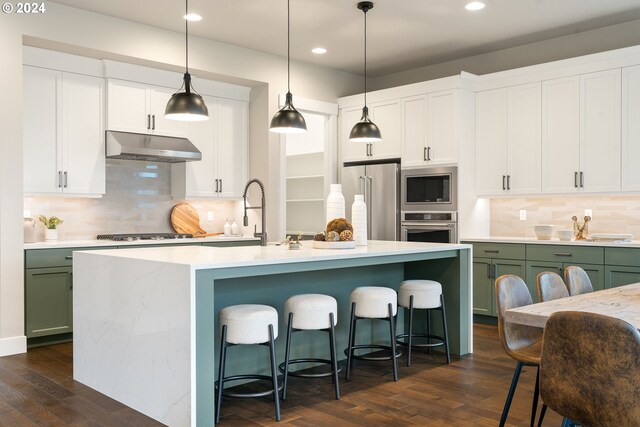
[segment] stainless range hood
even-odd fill
[[[106,131],[106,158],[149,161],[173,163],[192,161],[198,161],[202,159],[202,153],[186,138],[144,134],[113,131]]]

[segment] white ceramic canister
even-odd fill
[[[345,201],[344,197],[342,193],[342,188],[341,184],[330,184],[330,192],[326,202],[326,223],[336,218],[345,218]]]
[[[58,230],[56,229],[45,229],[45,241],[57,241],[58,239]]]
[[[351,222],[352,222],[355,244],[359,246],[363,246],[367,245],[367,209],[363,195],[355,195],[353,204],[352,205],[352,215]]]
[[[36,242],[35,224],[35,220],[29,217],[25,217],[24,220],[24,243],[32,243]]]
[[[231,224],[227,220],[224,225],[223,228],[224,236],[231,236],[232,234]]]
[[[234,220],[233,223],[231,225],[231,234],[234,236],[239,236],[240,234],[240,228],[236,222]]]

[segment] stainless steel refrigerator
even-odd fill
[[[363,195],[367,206],[367,238],[371,240],[389,240],[393,241],[400,240],[400,163],[377,163],[373,164],[353,163],[345,163],[341,171],[341,181],[343,194],[345,198],[345,211],[347,219],[351,220],[351,206],[354,200],[354,195],[359,194]]]

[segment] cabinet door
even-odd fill
[[[540,300],[537,288],[537,275],[543,272],[553,272],[563,277],[563,264],[559,262],[539,261],[526,261],[526,282],[532,297],[534,303],[540,302]]]
[[[621,73],[620,69],[580,75],[580,131],[581,145],[580,154],[581,170],[584,174],[583,189],[588,192],[620,191],[621,173],[620,169],[621,159],[621,141],[620,137],[621,115]]]
[[[494,307],[495,305],[494,296],[495,292],[493,288],[494,281],[492,280],[491,271],[492,268],[490,259],[478,258],[473,258],[473,313],[482,315],[493,316],[495,311]]]
[[[476,93],[476,189],[478,195],[490,195],[503,194],[506,187],[507,165],[506,167],[507,152],[506,129],[506,113],[507,93],[505,89],[489,90]]]
[[[401,142],[402,134],[401,111],[401,105],[400,100],[392,100],[370,104],[370,116],[372,120],[379,128],[382,136],[382,141],[371,144],[371,159],[401,158]]]
[[[341,143],[342,157],[342,162],[365,160],[369,159],[367,152],[368,143],[358,142],[353,142],[349,141],[349,137],[351,130],[356,123],[360,121],[362,114],[362,107],[352,107],[352,108],[340,110],[340,133],[339,138]]]
[[[219,182],[219,197],[236,198],[241,198],[247,179],[247,140],[248,118],[248,106],[247,102],[218,98],[217,113],[217,171],[215,175]]]
[[[541,153],[541,83],[527,84],[508,88],[507,135],[508,146],[507,151],[508,189],[510,194],[539,194],[541,189],[541,167],[540,163]]]
[[[494,284],[496,279],[503,275],[508,274],[514,275],[519,277],[525,279],[525,262],[520,260],[494,259],[493,258],[492,262],[494,266]],[[494,304],[493,315],[497,317],[497,309]]]
[[[215,182],[215,171],[217,160],[216,122],[217,118],[217,98],[204,96],[209,113],[213,119],[189,123],[187,137],[202,152],[202,160],[198,161],[172,165],[172,195],[177,198],[192,197],[206,197],[210,198],[217,197]],[[182,176],[184,176],[184,181],[181,180]]]
[[[72,332],[72,267],[58,267],[56,268],[27,269],[25,274],[26,336],[30,338]]]
[[[458,157],[458,91],[455,90],[427,94],[427,146],[429,150],[427,158],[429,164],[444,164],[457,163]]]
[[[24,66],[23,103],[23,140],[24,160],[23,165],[24,193],[58,193],[62,191],[59,174],[62,170],[62,158],[57,144],[61,131],[58,121],[59,101],[58,93],[61,89],[61,73],[56,71],[28,66]]]
[[[180,136],[186,136],[187,129],[187,125],[185,121],[166,119],[164,115],[166,106],[171,97],[175,93],[175,89],[151,86],[149,91],[150,107],[148,113],[151,114],[151,132],[159,135]],[[208,108],[210,106],[206,104]]]
[[[569,193],[578,191],[578,184],[575,178],[580,169],[580,103],[579,96],[580,92],[579,77],[560,78],[542,82],[542,193]]]
[[[640,125],[640,104],[637,99],[640,99],[640,66],[623,68],[622,73],[622,165],[622,191],[640,191],[640,169],[637,165],[637,160],[640,159]]]
[[[402,161],[403,167],[408,167],[421,166],[427,164],[427,97],[424,95],[402,99],[403,120],[402,131]]]
[[[108,79],[107,88],[107,129],[112,130],[141,133],[148,133],[150,129],[150,119],[148,115],[149,104],[148,85],[116,79]]]
[[[611,266],[605,266],[605,284],[607,288],[616,287],[640,282],[640,267]]]
[[[62,144],[64,177],[63,182],[64,192],[78,194],[100,195],[105,193],[106,172],[105,167],[104,106],[104,79],[82,75],[63,73],[62,78]]]

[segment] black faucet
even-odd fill
[[[267,246],[266,219],[266,210],[265,191],[264,184],[258,179],[252,179],[247,182],[245,187],[243,196],[244,202],[244,213],[243,222],[244,226],[248,226],[248,222],[247,209],[261,209],[261,233],[254,232],[254,237],[261,237],[261,246]],[[254,207],[247,207],[247,192],[249,188],[252,183],[256,183],[259,185],[261,192],[261,205]]]

